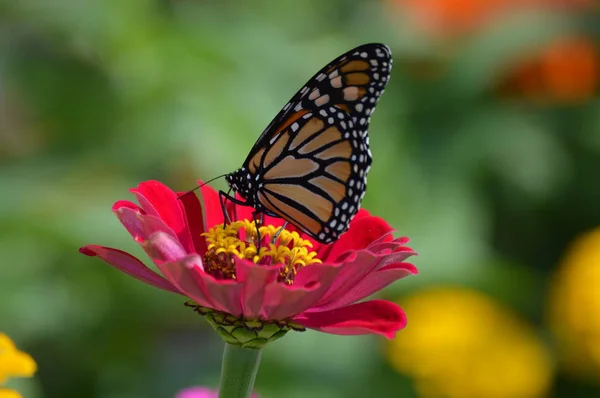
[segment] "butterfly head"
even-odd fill
[[[246,200],[252,202],[254,195],[256,191],[254,187],[254,180],[251,175],[244,166],[236,171],[225,176],[226,181],[232,189]]]

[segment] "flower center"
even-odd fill
[[[311,242],[301,238],[297,232],[292,232],[271,225],[259,227],[260,237],[260,246],[258,239],[255,221],[242,220],[233,222],[224,226],[220,224],[213,227],[204,235],[208,244],[208,249],[204,257],[204,267],[206,272],[219,279],[236,279],[235,264],[235,257],[247,259],[259,265],[281,264],[278,281],[292,286],[296,273],[300,268],[313,263],[321,263],[319,259],[315,258],[317,253],[309,250],[312,246]],[[276,235],[276,240],[272,241]]]

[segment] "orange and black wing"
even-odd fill
[[[371,163],[371,155],[365,137],[361,135],[361,130],[347,113],[335,106],[327,106],[314,111],[308,111],[280,131],[269,145],[259,150],[248,160],[248,171],[254,175],[260,175],[260,182],[256,194],[261,206],[270,213],[285,219],[310,236],[323,243],[329,243],[337,239],[341,233],[347,230],[349,223],[358,210],[366,188],[366,176]]]
[[[392,65],[391,50],[384,44],[372,43],[357,47],[343,54],[324,67],[318,72],[294,95],[262,133],[251,150],[244,164],[245,165],[259,152],[272,145],[280,134],[298,120],[310,112],[318,114],[320,109],[326,109],[334,105],[349,116],[359,134],[366,138],[370,119],[375,107],[389,80]]]

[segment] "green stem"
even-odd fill
[[[251,396],[261,357],[262,351],[261,349],[244,348],[226,343],[223,356],[223,360],[219,392],[219,398],[247,398]]]

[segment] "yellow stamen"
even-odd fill
[[[280,228],[271,225],[259,227],[261,240],[260,251],[257,246],[257,233],[255,221],[242,220],[244,221],[236,221],[224,226],[220,224],[212,228],[204,235],[208,244],[208,250],[205,256],[205,271],[219,279],[236,279],[234,257],[243,258],[250,260],[259,265],[281,264],[279,281],[291,285],[299,268],[322,261],[316,258],[317,253],[309,250],[312,246],[310,241],[302,239],[297,232],[292,232],[282,229],[275,243],[271,243],[272,237],[279,232]]]

